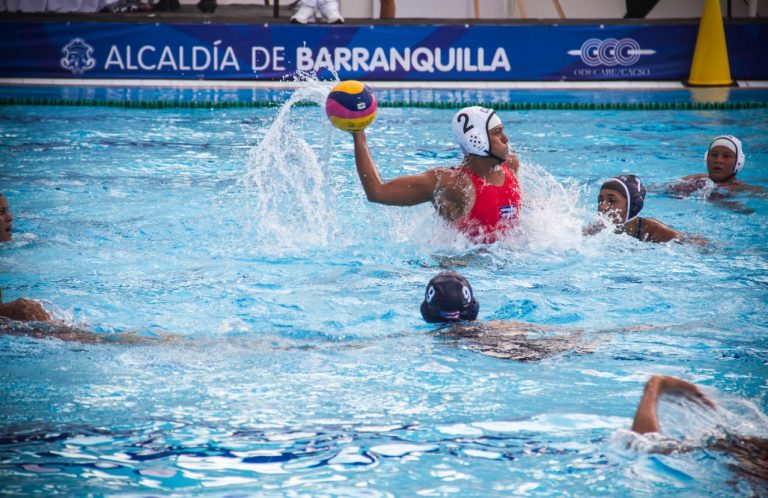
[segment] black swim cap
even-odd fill
[[[474,297],[472,289],[468,281],[459,273],[451,271],[444,271],[431,279],[426,288],[425,298],[421,305],[420,311],[424,320],[430,323],[452,322],[463,320],[476,320],[479,310],[479,304]]]

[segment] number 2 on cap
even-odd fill
[[[457,121],[464,121],[463,126],[463,133],[466,133],[465,134],[475,127],[473,126],[475,125],[469,124],[469,118],[468,114],[464,113],[462,113],[457,116]]]

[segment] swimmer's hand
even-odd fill
[[[704,175],[690,175],[670,185],[667,190],[670,194],[683,197],[689,196],[698,191],[711,190],[714,188],[715,184]]]
[[[589,236],[594,235],[599,232],[604,230],[606,227],[605,223],[601,222],[598,222],[591,225],[582,228],[582,234],[585,236]]]
[[[669,376],[654,375],[649,381],[646,389],[652,384],[656,385],[658,390],[658,394],[671,394],[682,395],[694,401],[702,404],[712,409],[716,408],[715,402],[705,395],[698,386],[678,378]]]
[[[632,431],[642,434],[660,432],[660,427],[657,412],[658,397],[663,394],[677,394],[682,395],[694,401],[714,409],[716,404],[701,392],[699,388],[693,384],[674,377],[658,375],[654,375],[646,384],[643,395],[637,409],[632,427]]]

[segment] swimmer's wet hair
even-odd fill
[[[438,323],[455,322],[463,320],[476,320],[479,310],[479,303],[475,298],[470,284],[463,276],[456,272],[450,271],[444,271],[432,278],[427,285],[424,299],[420,309],[423,319],[429,323]]]

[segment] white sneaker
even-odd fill
[[[290,19],[292,23],[297,23],[304,24],[311,23],[315,22],[316,8],[313,4],[315,2],[301,2],[298,9],[294,15]]]
[[[344,19],[340,12],[338,0],[317,0],[319,10],[326,23],[331,24],[337,24],[344,23]]]

